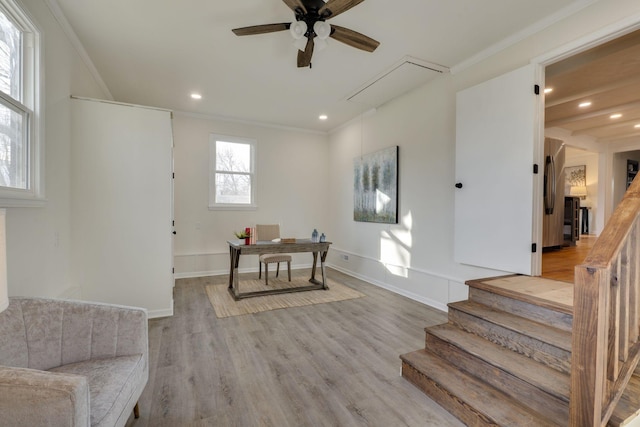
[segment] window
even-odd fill
[[[212,134],[210,138],[210,170],[209,209],[256,209],[255,192],[256,183],[255,164],[255,151],[256,141],[251,139]]]
[[[28,206],[42,199],[41,150],[39,144],[39,125],[40,119],[38,110],[39,78],[38,68],[39,60],[39,34],[35,26],[14,0],[0,0],[0,206]]]

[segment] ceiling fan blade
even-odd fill
[[[304,14],[306,14],[307,10],[305,6],[301,0],[283,0],[284,3],[293,11],[297,13],[297,9],[301,9]]]
[[[355,31],[335,25],[331,25],[332,30],[330,36],[332,38],[353,47],[369,52],[373,52],[379,46],[379,42],[369,37]]]
[[[364,1],[365,0],[330,0],[318,10],[318,14],[326,19],[334,17],[350,9]]]
[[[233,29],[232,32],[238,36],[252,35],[268,33],[289,30],[291,23],[277,23],[275,24],[268,24],[252,26]]]
[[[297,63],[297,67],[305,67],[310,66],[314,48],[314,43],[313,38],[308,38],[308,40],[304,51],[298,50]]]

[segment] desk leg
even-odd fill
[[[239,289],[239,285],[238,268],[239,264],[240,252],[234,249],[235,248],[230,248],[230,262],[229,285],[229,291],[235,299],[238,299]]]
[[[228,288],[232,289],[233,285],[234,275],[234,250],[231,246],[229,247],[230,263],[229,279]]]
[[[309,282],[313,283],[317,285],[322,285],[322,289],[328,290],[329,288],[326,283],[325,266],[325,262],[327,254],[327,250],[323,252],[313,252],[313,263],[312,267],[311,276]],[[322,282],[316,280],[315,276],[318,259],[320,257],[320,272],[322,276]]]
[[[322,281],[323,289],[324,289],[328,290],[329,288],[326,282],[325,267],[325,262],[327,255],[328,251],[324,251],[321,256],[321,265]]]
[[[316,268],[317,264],[318,254],[317,252],[312,252],[313,257],[313,261],[311,275],[311,282],[315,282],[315,276]]]

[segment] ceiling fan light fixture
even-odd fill
[[[316,21],[313,28],[316,35],[320,40],[325,40],[330,36],[331,32],[331,25],[325,21]]]
[[[320,51],[324,50],[327,46],[328,44],[326,40],[321,38],[316,37],[315,44],[315,49],[316,51]]]
[[[298,40],[302,38],[306,33],[308,28],[306,22],[302,21],[295,21],[291,23],[290,28],[290,33],[294,39]]]
[[[293,43],[296,48],[301,51],[305,51],[306,46],[307,42],[307,38],[306,37],[302,37],[295,40],[294,39],[294,43]]]

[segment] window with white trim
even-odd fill
[[[28,16],[15,0],[0,0],[0,206],[28,206],[43,198],[41,149],[39,142],[39,92],[39,49],[40,39],[38,30]]]
[[[210,162],[209,209],[222,209],[239,210],[256,208],[255,192],[256,186],[256,172],[255,163],[256,141],[248,138],[211,134],[210,139]]]

